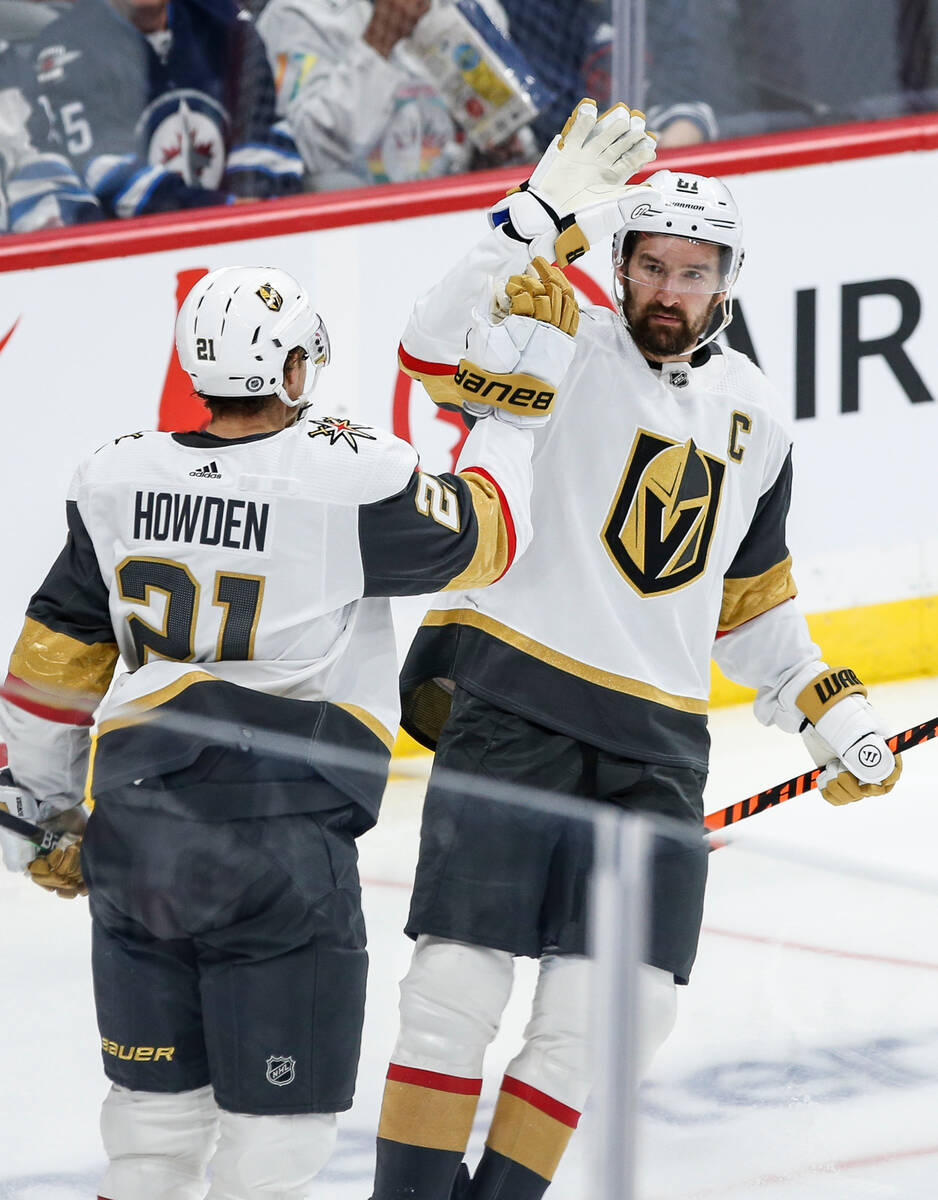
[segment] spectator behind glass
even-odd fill
[[[440,92],[407,43],[419,21],[433,6],[430,0],[276,0],[269,0],[258,19],[258,30],[264,40],[276,82],[278,112],[287,117],[316,191],[381,182],[401,182],[447,175],[477,165],[491,165],[496,156],[479,156],[455,123]],[[500,151],[497,161],[524,161],[532,148],[513,137]],[[484,0],[481,7],[503,33],[507,26],[503,9],[491,0]]]
[[[938,107],[931,61],[932,32],[929,0],[879,0],[859,4],[856,0],[777,0],[771,6],[751,0],[706,0],[724,31],[716,29],[710,52],[727,56],[717,67],[727,84],[717,102],[720,126],[730,136],[755,134],[834,123],[879,119]]]
[[[581,97],[592,96],[603,107],[611,104],[610,82],[613,33],[610,0],[540,0],[536,5],[527,0],[502,0],[510,20],[513,39],[555,94],[554,104],[533,123],[540,146],[545,147]],[[699,0],[659,0],[646,6],[646,56],[647,94],[645,98],[648,128],[657,134],[659,148],[707,141],[717,136],[717,126],[708,100],[712,90],[701,67],[709,61],[705,49],[710,32]]]
[[[33,0],[0,0],[0,232],[9,229],[11,203],[15,205],[16,197],[7,197],[6,181],[14,170],[36,160],[38,155],[29,138],[26,126],[29,110],[20,87],[34,55],[34,42],[43,36],[43,29],[57,17],[57,10],[50,5],[37,3]],[[48,223],[57,226],[61,221],[53,214]]]
[[[921,0],[879,0],[858,5],[855,0],[826,0],[822,6],[811,0],[779,0],[768,6],[748,0],[735,0],[734,24],[740,39],[735,59],[742,65],[738,81],[745,90],[734,113],[727,115],[726,128],[732,134],[761,133],[844,121],[875,120],[936,105],[934,91],[928,99],[929,65],[921,61],[922,49],[926,55],[931,32],[926,3]]]
[[[12,171],[6,185],[11,199],[11,229],[30,231],[57,218],[63,224],[218,204],[300,190],[303,166],[287,128],[276,125],[274,88],[263,47],[249,17],[228,0],[75,0],[73,7],[53,22],[35,44],[37,52],[24,91],[30,104],[29,131],[40,158]]]

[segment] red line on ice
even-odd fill
[[[710,1189],[685,1193],[678,1198],[672,1195],[656,1197],[652,1200],[706,1200],[710,1197],[725,1197],[741,1190],[789,1182],[809,1176],[876,1166],[899,1161],[938,1155],[938,1146],[896,1151],[804,1167],[779,1175],[764,1175]],[[752,1194],[747,1190],[747,1196]]]
[[[727,930],[704,926],[703,932],[717,936],[769,945],[777,945],[783,948],[830,957],[842,958],[885,965],[930,970],[938,970],[938,963],[900,958],[781,940],[770,936]]]

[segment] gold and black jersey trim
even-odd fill
[[[389,753],[393,750],[395,736],[372,714],[360,706],[346,703],[336,703],[335,707],[344,711],[349,714],[366,727],[385,747]]]
[[[415,635],[401,674],[402,725],[419,743],[434,749],[447,718],[454,684],[504,710],[583,742],[638,761],[706,770],[709,750],[705,700],[676,696],[634,679],[593,668],[541,644],[475,610],[432,611]]]
[[[113,642],[87,642],[50,628],[32,617],[27,617],[11,656],[9,675],[16,685],[8,684],[4,695],[14,704],[24,701],[23,707],[45,705],[52,711],[93,712],[108,688],[119,656],[118,646]]]
[[[198,820],[225,820],[335,809],[351,803],[359,808],[357,833],[374,824],[387,776],[392,739],[389,731],[369,713],[357,705],[293,699],[272,695],[219,680],[208,672],[191,671],[172,684],[132,702],[100,725],[91,787],[95,800],[163,811],[170,814]]]
[[[479,469],[467,468],[458,475],[467,484],[478,527],[476,548],[472,558],[464,570],[449,583],[444,590],[459,590],[487,585],[499,579],[510,566],[515,554],[516,544],[515,532],[508,507],[503,494],[493,479]]]
[[[129,702],[112,717],[101,722],[98,728],[99,737],[116,730],[143,723],[152,718],[158,708],[168,703],[188,688],[198,683],[218,683],[217,677],[208,672],[194,671],[186,674],[165,687],[144,695]]]
[[[706,714],[708,705],[706,700],[675,695],[639,680],[593,667],[553,649],[484,614],[468,609],[454,610],[431,610],[424,619],[423,626],[437,626],[454,624],[471,626],[558,670],[578,677],[590,683],[684,712]]]
[[[119,655],[109,610],[109,600],[93,545],[74,499],[66,502],[67,541],[29,604],[24,625],[12,655],[2,694],[7,701],[43,718],[65,724],[90,725],[91,716],[109,686]]]
[[[718,629],[720,633],[728,632],[797,595],[797,589],[791,573],[792,560],[790,554],[784,560],[757,576],[749,578],[725,578],[723,596]]]

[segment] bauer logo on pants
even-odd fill
[[[671,592],[688,585],[705,572],[721,497],[726,463],[700,450],[690,438],[684,444],[639,428],[604,529],[602,540],[617,569],[639,594],[647,596]]]
[[[267,1060],[267,1068],[266,1077],[268,1082],[276,1086],[285,1086],[293,1082],[295,1078],[295,1059],[291,1056],[269,1056]]]

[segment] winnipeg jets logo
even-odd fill
[[[688,585],[705,571],[721,496],[726,464],[699,449],[691,438],[682,444],[644,430],[638,430],[625,470],[602,535],[605,547],[619,571],[641,596],[667,593]]]
[[[358,454],[357,439],[378,440],[375,436],[367,431],[369,427],[352,423],[348,420],[330,417],[320,418],[312,418],[308,423],[315,427],[307,433],[310,438],[322,436],[328,437],[331,445],[335,445],[342,440],[346,443]]]
[[[37,79],[39,83],[46,83],[58,81],[63,77],[65,67],[82,56],[82,50],[67,50],[64,45],[54,45],[42,49],[37,57],[36,64]]]
[[[258,289],[256,294],[271,311],[278,312],[282,307],[283,300],[280,294],[270,284],[262,284]]]
[[[191,89],[167,93],[158,98],[144,113],[138,122],[138,132],[147,148],[147,157],[151,165],[163,167],[181,176],[188,185],[215,189],[221,184],[226,158],[224,131],[227,119],[224,109],[209,97]]]

